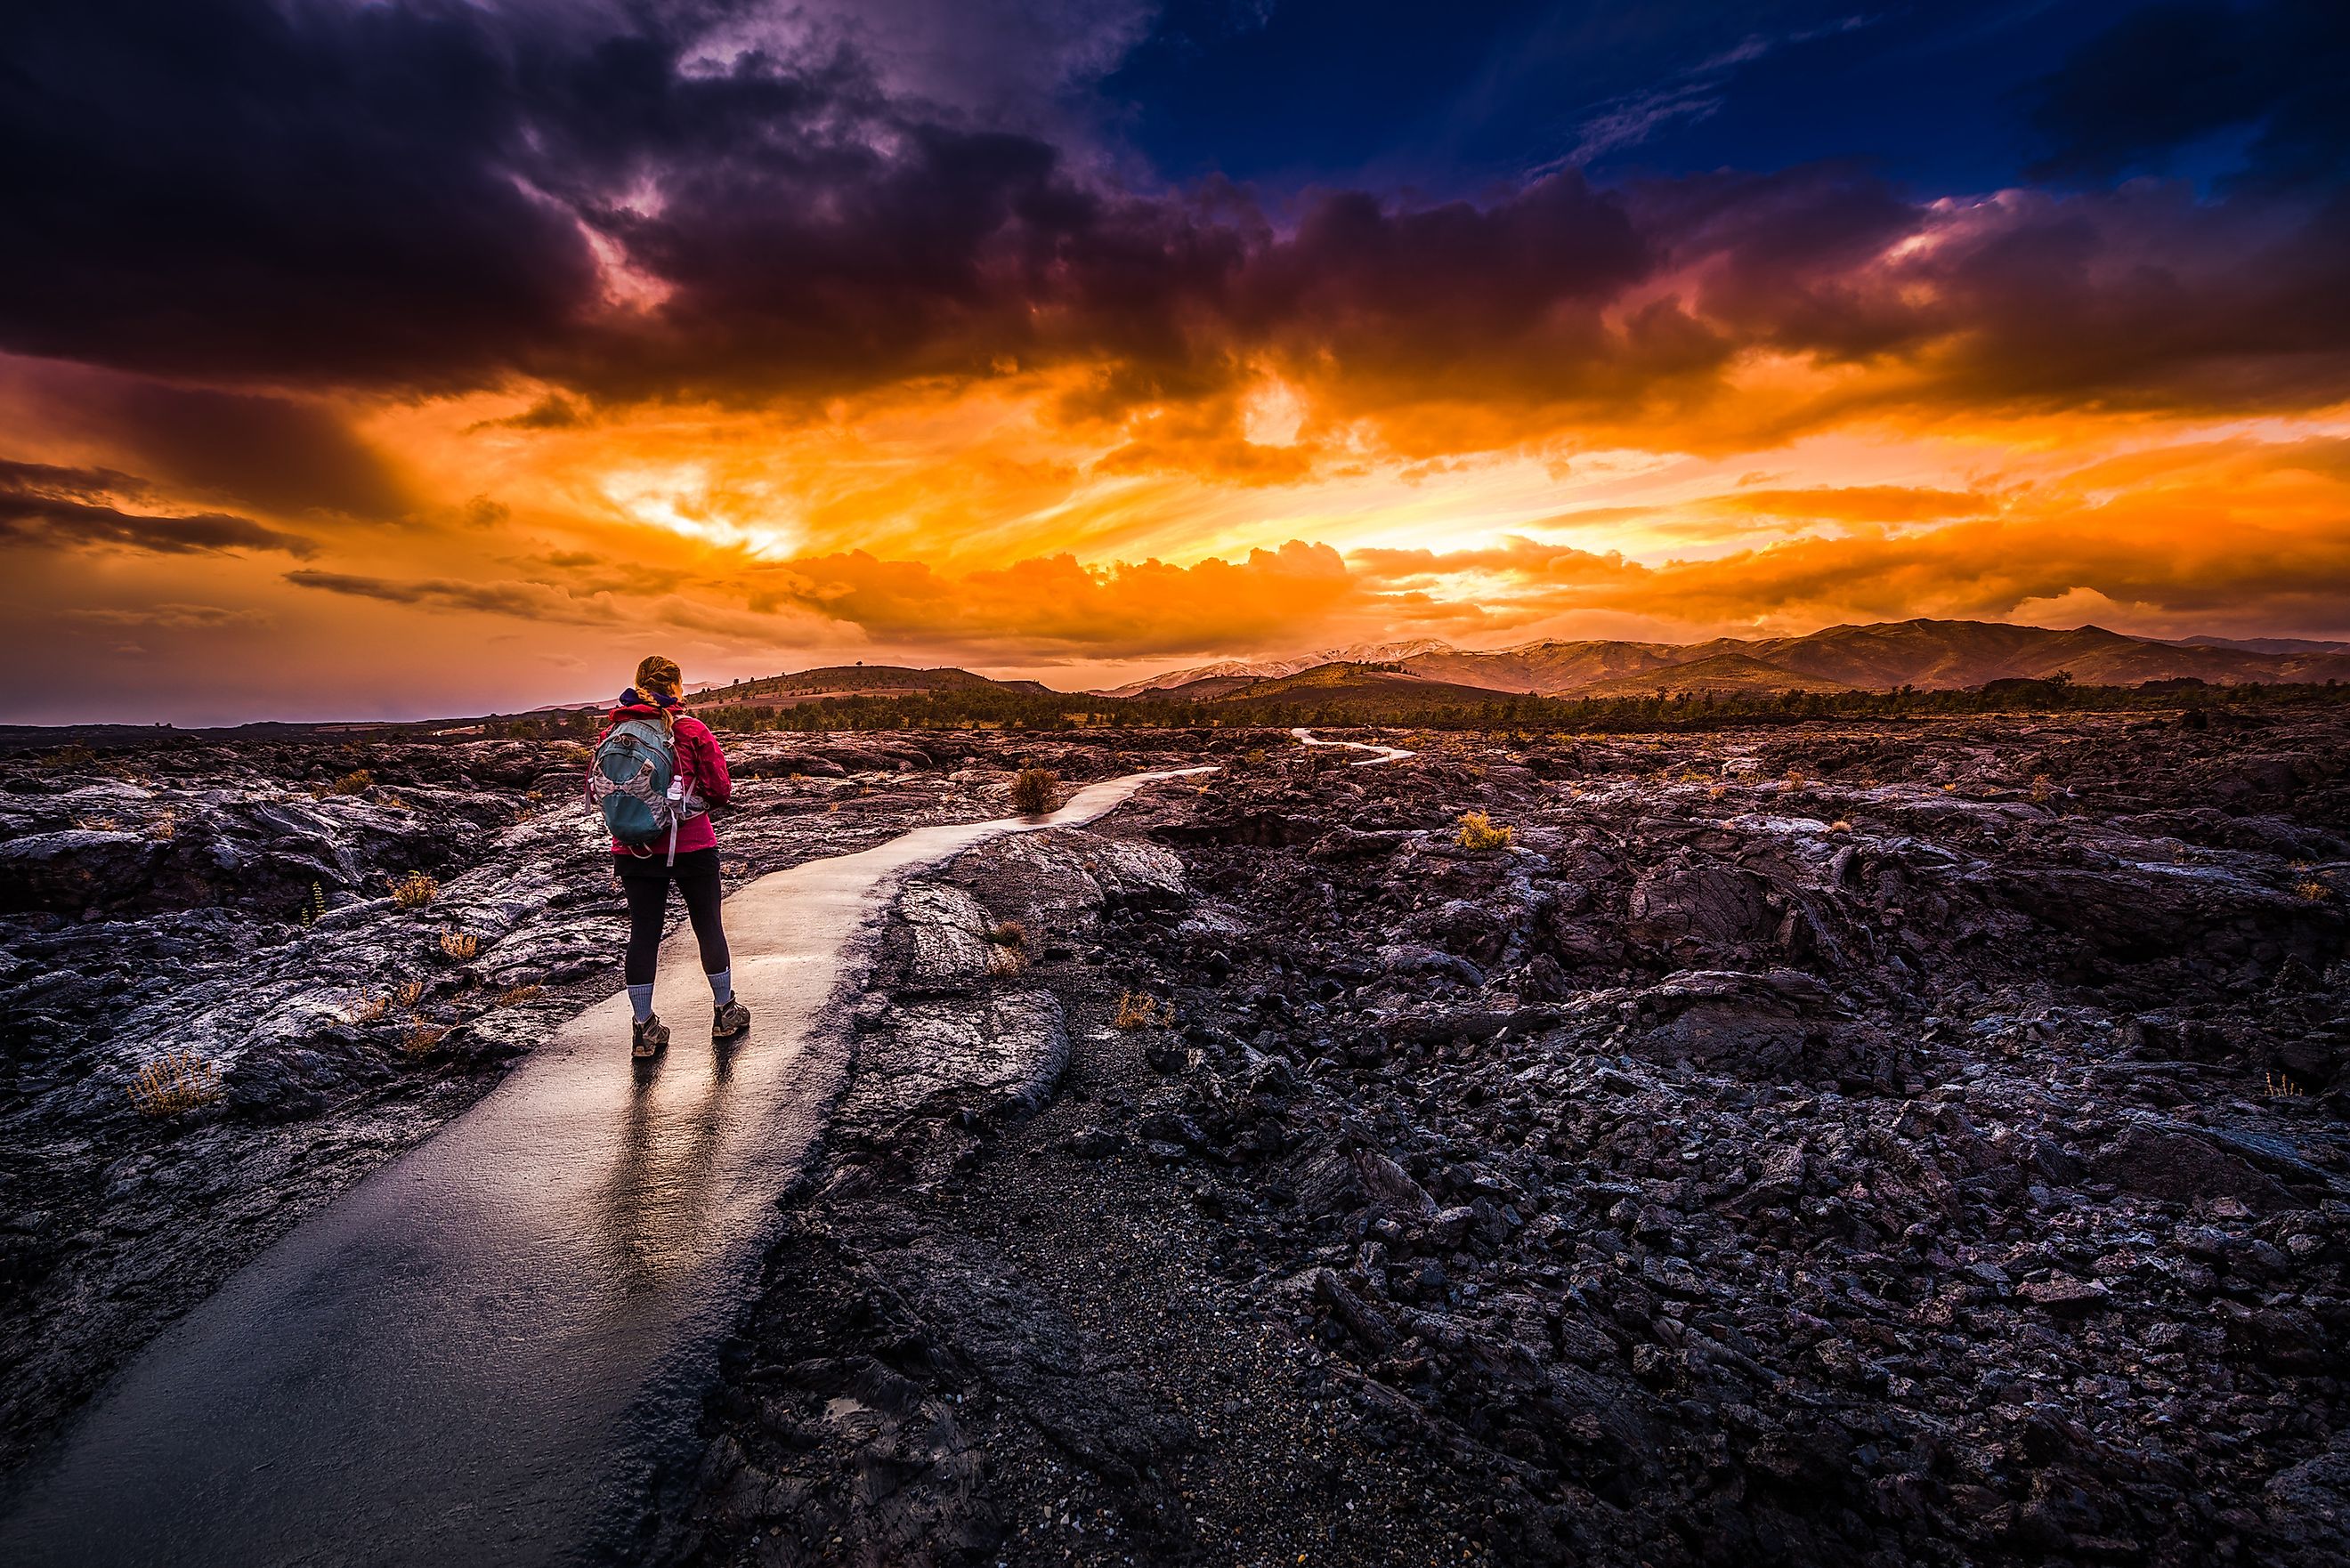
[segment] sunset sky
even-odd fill
[[[1097,686],[1216,657],[1425,636],[1482,649],[1557,636],[1692,639],[1926,615],[2176,634],[2350,636],[2350,12],[2339,1],[1383,5],[1366,0],[19,0],[0,22],[0,720],[223,721],[470,712],[605,695],[655,650],[707,681],[864,658]]]

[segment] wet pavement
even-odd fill
[[[1371,753],[1368,757],[1356,760],[1351,765],[1362,766],[1373,763],[1398,761],[1417,754],[1409,749],[1371,742],[1349,741],[1327,741],[1316,738],[1305,727],[1295,727],[1288,732],[1305,746],[1314,747],[1325,746],[1357,750]]]
[[[754,1014],[750,1037],[723,1049],[704,1043],[696,1025],[707,995],[689,930],[665,943],[657,1002],[677,1041],[648,1067],[631,1069],[625,996],[615,996],[569,1023],[490,1096],[290,1234],[152,1345],[93,1405],[54,1453],[27,1469],[0,1525],[0,1561],[14,1564],[546,1563],[606,1561],[637,1554],[649,1502],[691,1457],[698,1405],[773,1228],[775,1200],[805,1161],[840,1089],[846,1064],[827,1004],[858,961],[858,938],[899,876],[999,833],[1091,821],[1167,772],[1087,785],[1051,816],[917,829],[873,850],[793,867],[744,887],[725,906],[736,989]]]

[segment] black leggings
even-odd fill
[[[718,851],[712,847],[678,854],[672,868],[660,852],[641,859],[618,856],[618,867],[629,910],[630,927],[624,968],[626,984],[649,984],[654,981],[666,910],[668,885],[673,879],[682,896],[699,946],[702,970],[712,974],[731,968],[730,952],[721,923],[722,886]]]

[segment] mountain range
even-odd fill
[[[2151,680],[2194,679],[2212,684],[2288,683],[2350,680],[2350,643],[2291,639],[2166,640],[2130,636],[2091,626],[2066,630],[1976,621],[1916,620],[1830,628],[1799,637],[1715,639],[1690,644],[1616,640],[1544,640],[1499,650],[1465,650],[1430,640],[1332,649],[1319,654],[1258,661],[1235,659],[1170,672],[1112,689],[1101,695],[1199,701],[1274,694],[1270,684],[1287,682],[1323,665],[1374,666],[1393,676],[1439,686],[1551,696],[1607,697],[1669,692],[1970,689],[1997,680],[2069,677],[2085,685],[2132,686]]]

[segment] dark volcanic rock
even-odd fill
[[[2127,1191],[2183,1203],[2216,1198],[2232,1199],[2262,1212],[2294,1206],[2293,1194],[2248,1162],[2189,1131],[2133,1126],[2090,1161],[2091,1176]]]
[[[1051,1466],[1021,1459],[980,1483],[1008,1528],[990,1551],[1005,1563],[1316,1560],[1638,1563],[2330,1563],[2344,1536],[2342,1345],[2350,1343],[2350,1096],[2342,1086],[2350,1005],[2342,917],[2345,724],[2324,708],[2292,717],[2233,774],[2238,732],[2090,719],[1546,742],[1437,742],[1421,759],[1357,770],[1279,749],[1140,813],[1125,831],[1175,847],[1182,873],[1153,904],[1066,897],[1049,842],[1020,870],[957,869],[983,919],[1038,918],[1031,968],[972,984],[1058,994],[1072,1045],[1060,1092],[1033,1119],[936,1125],[907,1168],[945,1177],[856,1189],[902,1192],[914,1230],[1026,1235],[1102,1267],[1064,1270],[1043,1245],[1003,1262],[1078,1318],[1097,1295],[1116,1304],[1093,1322],[1180,1409],[1242,1413],[1223,1432],[1151,1461],[1188,1506],[1224,1499],[1210,1530],[1118,1456],[1072,1472],[1118,1537],[1024,1511]],[[1234,1507],[1299,1399],[1354,1511],[1300,1490],[1269,1515]],[[1227,1392],[1217,1352],[1145,1330],[1159,1302],[1283,1356],[1243,1398]],[[1471,808],[1517,830],[1507,850],[1461,851],[1446,826]],[[1399,1492],[1367,1481],[1369,1456],[1416,1469]],[[751,1561],[741,1533],[705,1538],[705,1561]],[[779,1280],[773,1358],[796,1354]],[[1368,1513],[1386,1533],[1323,1544]],[[1430,1552],[1419,1512],[1460,1533]]]

